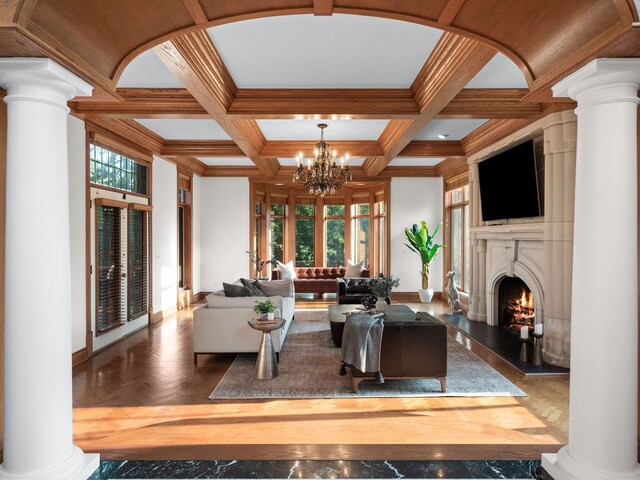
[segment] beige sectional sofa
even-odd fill
[[[294,316],[295,306],[295,294],[292,280],[279,280],[270,282],[264,289],[269,296],[265,297],[226,297],[223,290],[212,293],[206,297],[206,305],[194,311],[193,320],[193,339],[194,361],[197,365],[197,355],[209,353],[233,353],[258,352],[262,335],[260,331],[252,329],[246,322],[257,316],[253,309],[256,300],[262,301],[270,297],[287,323],[281,328],[271,333],[274,349],[278,356],[283,345],[286,335]]]

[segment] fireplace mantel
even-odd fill
[[[573,217],[576,147],[576,116],[571,110],[552,114],[519,131],[498,143],[468,158],[470,169],[471,213],[471,287],[468,319],[498,326],[498,286],[503,278],[517,276],[525,282],[534,295],[536,319],[544,324],[543,352],[544,362],[569,368],[570,350],[571,283],[573,246]],[[482,222],[479,188],[478,163],[500,150],[526,139],[538,137],[543,134],[545,162],[545,216],[528,219],[516,219],[503,222]]]

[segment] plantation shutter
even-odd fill
[[[123,324],[126,316],[124,300],[126,296],[126,277],[124,261],[126,249],[126,231],[123,227],[125,210],[114,202],[105,202],[96,205],[96,233],[97,237],[96,252],[97,261],[96,294],[96,322],[98,335],[105,333]]]
[[[128,322],[148,313],[150,309],[149,293],[150,287],[150,251],[149,220],[151,207],[135,204],[129,204],[128,241]]]

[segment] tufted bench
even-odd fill
[[[336,279],[344,276],[347,268],[335,267],[303,267],[295,269],[297,277],[294,281],[295,293],[311,293],[315,294],[332,293],[336,293]],[[272,272],[272,279],[276,280],[280,279],[280,273],[276,268]],[[365,269],[362,273],[362,277],[369,277],[369,270]]]

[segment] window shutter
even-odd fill
[[[150,207],[133,204],[129,204],[128,241],[128,322],[149,313],[149,282],[150,278],[149,251],[150,240],[149,235],[149,227]]]
[[[96,309],[96,322],[98,335],[105,333],[123,324],[126,314],[122,299],[126,298],[126,285],[123,261],[125,252],[127,235],[123,227],[123,217],[125,210],[115,205],[99,204],[96,209],[97,218],[96,225],[97,244]]]

